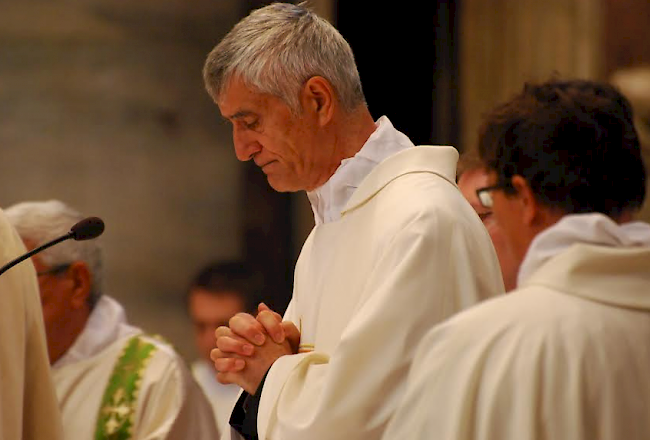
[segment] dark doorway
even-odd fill
[[[360,2],[348,0],[338,0],[336,26],[351,45],[356,58],[369,108],[374,118],[387,115],[395,127],[406,134],[417,144],[457,144],[458,129],[457,94],[457,37],[456,33],[457,1],[435,1],[419,2],[415,8],[410,4],[386,3],[381,6],[377,3],[366,3],[367,7],[360,7]]]

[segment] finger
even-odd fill
[[[282,324],[285,334],[285,336],[291,347],[294,353],[294,354],[298,352],[298,348],[300,343],[300,339],[301,337],[300,332],[293,322],[289,321],[283,321]]]
[[[238,358],[227,357],[213,356],[214,352],[219,350],[216,349],[211,352],[211,357],[214,363],[216,370],[221,373],[227,373],[238,372],[244,369],[245,365],[245,360]]]
[[[266,339],[265,335],[266,332],[262,324],[257,321],[256,318],[249,314],[245,313],[238,313],[229,320],[229,328],[235,335],[245,339],[250,342],[256,345],[262,345]]]
[[[214,362],[216,370],[222,373],[229,373],[238,372],[244,369],[245,365],[245,361],[241,359],[235,358],[220,358]]]
[[[282,316],[268,307],[265,303],[264,304],[263,302],[258,305],[258,314],[262,312],[263,311],[267,311],[273,313],[280,322],[282,320]]]
[[[285,338],[285,333],[282,324],[281,319],[278,319],[275,313],[270,311],[265,310],[260,312],[257,316],[257,321],[261,323],[267,333],[270,335],[274,342],[279,343],[284,342]]]
[[[233,336],[233,333],[228,326],[220,326],[215,329],[215,338],[217,339],[221,337],[228,336]]]
[[[222,353],[231,355],[236,354],[244,356],[251,356],[254,352],[254,346],[245,340],[241,338],[232,337],[228,336],[222,336],[217,338],[216,346]]]
[[[235,375],[229,373],[225,373],[217,372],[216,377],[218,381],[222,384],[237,384]]]

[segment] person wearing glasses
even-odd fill
[[[491,210],[519,264],[517,288],[506,295],[477,305],[430,331],[419,346],[409,377],[405,395],[384,439],[507,440],[571,439],[576,440],[640,440],[650,437],[650,224],[628,221],[645,200],[645,172],[628,100],[609,84],[582,80],[553,80],[538,84],[526,84],[520,93],[487,114],[479,136],[479,154],[489,173],[488,184],[476,192],[484,207]]]
[[[124,310],[117,301],[103,293],[103,264],[100,240],[77,241],[67,240],[33,256],[32,260],[38,278],[51,368],[63,422],[64,438],[69,439],[215,439],[218,435],[211,406],[177,353],[166,343],[144,334],[142,330],[127,323]],[[23,202],[6,208],[6,215],[29,250],[67,233],[73,225],[85,217],[58,200],[41,202]]]

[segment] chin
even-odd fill
[[[268,182],[272,189],[276,191],[277,192],[297,192],[303,190],[304,188],[297,187],[293,185],[291,185],[285,182],[281,182],[275,181],[271,178],[267,178]]]

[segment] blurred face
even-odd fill
[[[458,185],[463,195],[475,210],[483,222],[490,236],[498,257],[505,285],[506,291],[512,290],[516,285],[516,280],[518,268],[518,264],[514,258],[506,239],[506,235],[496,220],[492,210],[486,208],[479,202],[476,190],[490,185],[487,171],[480,169],[475,170],[468,170],[461,175],[458,181]]]
[[[311,111],[302,111],[300,115],[294,116],[287,105],[277,97],[257,92],[247,86],[237,78],[233,78],[217,103],[221,113],[232,124],[234,148],[237,158],[242,161],[252,160],[264,172],[271,187],[280,192],[288,191],[311,190],[324,183],[320,161],[317,156],[322,149],[318,148],[317,138],[318,126]]]
[[[78,262],[67,265],[51,267],[44,264],[36,254],[31,258],[37,273],[50,362],[53,363],[65,354],[81,332],[90,313],[90,309],[86,302],[89,294],[89,273],[84,263]],[[34,248],[25,243],[29,249]]]
[[[39,256],[33,256],[32,258],[37,274],[46,331],[49,340],[57,337],[58,332],[65,327],[66,313],[69,307],[71,291],[71,281],[66,275],[65,271],[52,270],[41,262]]]
[[[244,304],[240,297],[234,292],[220,292],[217,294],[201,289],[195,289],[190,293],[189,302],[189,312],[195,331],[195,339],[197,348],[201,357],[211,365],[210,351],[215,348],[215,331],[218,326],[227,326],[230,318],[240,312],[244,312]]]

